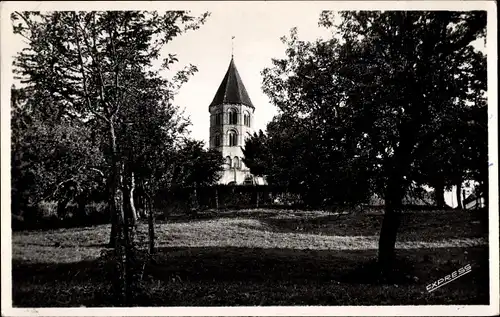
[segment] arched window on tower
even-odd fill
[[[216,133],[215,136],[214,144],[217,148],[218,147],[221,145],[221,135],[218,133]]]
[[[236,155],[233,159],[233,164],[234,168],[239,169],[240,167],[240,161],[238,157]]]
[[[228,133],[229,146],[236,146],[238,145],[237,138],[237,132],[233,130],[230,130]]]
[[[222,118],[223,114],[221,113],[217,113],[215,116],[215,124],[219,126],[220,125],[222,124]]]
[[[231,168],[232,164],[231,157],[229,156],[228,155],[225,159],[225,164],[229,167],[227,168]]]
[[[228,118],[229,124],[238,124],[238,114],[236,109],[229,109],[228,112]]]
[[[244,125],[248,127],[250,127],[250,115],[246,110],[244,113]]]

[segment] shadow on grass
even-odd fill
[[[291,210],[244,210],[234,211],[220,212],[209,211],[200,213],[195,217],[188,217],[184,215],[172,215],[166,220],[161,220],[157,223],[177,223],[218,219],[256,219],[263,222],[265,226],[253,229],[286,233],[295,233],[316,234],[336,236],[366,236],[379,235],[384,213],[351,213],[347,214],[323,215],[315,217],[303,217],[303,211]],[[480,211],[447,210],[445,211],[429,211],[425,212],[413,211],[407,212],[402,215],[398,236],[398,241],[431,241],[442,240],[459,237],[464,238],[488,238],[488,214]]]
[[[488,221],[487,214],[467,211],[453,211],[451,212],[422,213],[414,212],[406,213],[402,215],[401,224],[398,235],[398,241],[425,241],[442,240],[456,237],[465,238],[473,238],[488,237]],[[347,215],[331,215],[312,218],[287,218],[281,219],[268,217],[259,219],[266,224],[261,230],[272,230],[276,232],[295,232],[339,236],[367,236],[379,234],[383,218],[383,214],[349,214]]]
[[[238,218],[257,219],[264,219],[276,216],[278,214],[281,212],[290,212],[290,209],[269,208],[264,209],[243,209],[245,210],[238,209],[218,210],[220,211],[212,210],[208,210],[196,213],[197,214],[188,214],[184,213],[176,214],[172,214],[165,218],[164,216],[159,216],[157,219],[157,223],[183,223],[197,221],[220,219],[234,219]]]
[[[390,281],[381,282],[372,276],[376,251],[320,251],[308,250],[206,247],[202,248],[163,248],[158,250],[153,262],[146,266],[142,282],[144,292],[136,297],[133,306],[174,306],[289,305],[407,305],[430,304],[488,304],[488,251],[486,247],[409,250],[398,250],[398,260],[394,276]],[[109,306],[111,301],[108,290],[110,278],[114,271],[113,264],[97,260],[66,264],[49,265],[41,264],[27,264],[17,261],[13,261],[13,299],[15,307]],[[472,272],[431,293],[425,291],[427,285],[467,264],[472,264]]]

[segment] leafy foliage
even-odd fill
[[[29,96],[30,104],[40,117],[56,123],[68,122],[68,129],[87,126],[88,130],[81,129],[82,137],[90,136],[105,159],[104,170],[106,179],[107,199],[112,218],[111,245],[115,246],[118,269],[120,294],[116,298],[124,305],[132,298],[134,238],[134,229],[137,217],[134,202],[134,192],[137,176],[142,186],[156,182],[163,170],[156,170],[156,166],[161,157],[172,150],[176,140],[183,132],[187,123],[173,103],[173,98],[182,84],[198,69],[191,64],[166,80],[154,66],[163,55],[163,47],[176,37],[187,31],[197,29],[208,16],[208,12],[197,18],[184,11],[170,11],[162,13],[142,11],[109,11],[73,12],[61,11],[57,12],[14,12],[11,17],[15,33],[28,39],[28,47],[16,56],[14,64],[16,73],[24,85],[24,95]],[[79,151],[89,152],[83,139],[75,138],[67,151],[79,157]],[[175,55],[170,53],[163,60],[163,68],[167,69],[178,60]],[[48,142],[42,146],[49,151],[53,150]],[[71,167],[72,173],[76,173],[78,165]],[[155,141],[149,146],[149,139]]]
[[[12,14],[14,32],[28,39],[29,46],[15,58],[15,70],[25,86],[22,92],[31,99],[34,110],[44,119],[57,120],[61,118],[73,124],[86,124],[96,137],[96,141],[106,160],[106,175],[110,189],[110,204],[114,205],[115,192],[130,183],[133,173],[149,182],[163,172],[160,158],[172,150],[175,142],[184,131],[188,123],[173,103],[173,99],[178,90],[197,69],[191,64],[166,80],[152,64],[163,56],[162,48],[174,38],[189,30],[197,29],[208,18],[208,13],[195,17],[184,11],[169,11],[164,13],[139,11],[109,11],[105,12],[16,12]],[[167,69],[178,60],[175,54],[169,53],[163,61],[163,66]],[[122,175],[124,183],[120,184]]]
[[[54,120],[45,120],[35,109],[31,109],[36,100],[30,99],[20,99],[24,90],[12,89],[12,129],[13,133],[12,152],[12,212],[17,215],[22,215],[24,211],[35,208],[38,203],[44,200],[68,201],[77,197],[86,197],[96,190],[101,190],[104,184],[103,173],[101,169],[104,160],[101,151],[92,138],[91,127],[89,123],[73,121],[66,119]]]
[[[293,161],[287,168],[290,175],[297,176],[311,189],[323,183],[321,176],[325,175],[332,191],[338,190],[328,178],[343,180],[341,184],[352,190],[357,190],[359,184],[385,196],[386,216],[382,225],[379,249],[379,258],[385,266],[391,264],[403,197],[416,180],[426,183],[433,183],[436,175],[448,177],[471,170],[483,170],[486,166],[484,142],[478,149],[482,159],[475,168],[465,163],[475,150],[471,147],[460,154],[460,138],[472,140],[475,133],[468,133],[460,119],[463,114],[474,112],[485,106],[486,74],[486,58],[469,43],[485,35],[486,17],[485,12],[400,12],[350,11],[341,13],[325,12],[320,16],[320,25],[332,29],[332,38],[313,42],[299,41],[296,29],[292,30],[289,38],[283,37],[283,41],[287,46],[285,59],[273,59],[273,67],[263,70],[263,89],[287,120],[283,125],[293,131],[290,138],[282,137],[279,142],[299,141],[306,150],[287,154]],[[324,197],[328,191],[314,190]],[[435,159],[439,164],[429,164]],[[286,131],[282,125],[278,131]],[[485,122],[483,118],[476,123]]]
[[[214,149],[210,149],[206,150],[202,141],[199,141],[187,139],[179,150],[175,155],[175,161],[172,167],[172,185],[186,187],[200,187],[213,185],[220,179],[223,169],[224,159],[218,150]]]
[[[363,201],[367,199],[370,186],[368,171],[362,158],[358,156],[350,156],[345,144],[338,142],[340,138],[338,131],[331,131],[327,133],[314,127],[310,121],[304,118],[292,117],[286,113],[276,117],[268,125],[266,135],[262,132],[253,135],[247,142],[244,149],[244,162],[250,168],[251,172],[257,175],[265,175],[268,182],[273,185],[284,186],[295,192],[301,192],[305,203],[310,206],[338,204],[349,204]]]
[[[250,169],[253,175],[259,176],[270,175],[272,172],[269,170],[277,165],[272,164],[272,154],[269,148],[269,140],[262,130],[258,130],[260,131],[255,133],[246,139],[245,145],[242,149],[243,153],[243,161],[246,166]]]

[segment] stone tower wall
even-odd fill
[[[209,147],[219,149],[225,159],[229,155],[234,162],[234,157],[238,157],[241,167],[236,169],[224,165],[225,171],[219,183],[227,183],[234,181],[239,184],[244,182],[245,176],[249,174],[249,171],[242,161],[243,155],[241,147],[244,147],[246,138],[253,134],[254,118],[254,108],[240,104],[223,104],[209,107],[210,117],[210,134]],[[236,131],[238,144],[235,146],[229,146],[229,139],[228,134],[231,130]],[[229,112],[230,108],[236,110],[238,119],[236,124],[229,124]],[[250,117],[250,127],[246,127],[244,120],[244,114],[246,111]],[[215,147],[215,137],[218,132],[221,136],[221,146]],[[223,112],[222,121],[220,125],[216,125],[216,118],[217,114]]]

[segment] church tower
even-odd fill
[[[249,170],[244,164],[242,160],[243,154],[242,150],[246,137],[253,134],[253,117],[255,109],[244,86],[235,64],[233,56],[226,73],[209,107],[210,119],[210,148],[218,149],[222,154],[225,159],[224,170],[223,175],[219,181],[222,184],[228,184],[232,183],[236,184],[253,183],[253,178]]]

